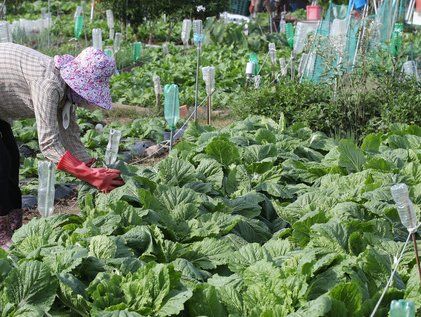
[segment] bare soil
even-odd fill
[[[130,122],[135,118],[146,117],[154,115],[154,109],[136,106],[131,106],[120,104],[113,104],[113,110],[105,112],[107,123],[112,122],[126,123]],[[80,214],[80,209],[77,202],[77,192],[74,195],[55,204],[54,214]],[[234,122],[234,121],[229,110],[216,110],[212,112],[212,126],[219,128],[225,127]],[[138,159],[131,162],[128,164],[139,164],[145,166],[153,166],[168,156],[168,151],[166,151],[160,155],[145,159]],[[26,223],[36,217],[41,217],[39,213],[36,209],[24,210],[24,218],[23,222]],[[206,125],[204,108],[199,113],[199,122]],[[189,116],[193,108],[189,106],[189,110],[185,116]]]

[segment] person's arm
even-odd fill
[[[37,126],[39,146],[42,153],[47,159],[57,164],[66,151],[59,132],[58,121],[58,105],[63,96],[61,91],[52,80],[47,80],[42,82],[36,82],[31,85],[31,94]]]
[[[61,117],[59,121],[60,134],[63,141],[63,144],[66,150],[70,151],[76,158],[83,162],[88,163],[92,161],[92,160],[81,140],[80,135],[80,129],[77,123],[77,119],[75,111],[70,111],[70,123],[68,129],[64,129],[62,119]]]
[[[32,94],[31,93],[37,125],[40,150],[46,158],[57,164],[57,168],[70,174],[88,183],[102,191],[109,192],[117,187],[122,186],[124,183],[120,176],[120,171],[112,169],[102,168],[91,168],[85,163],[74,157],[70,151],[66,151],[60,133],[58,113],[58,106],[60,101],[63,97],[53,81],[46,81],[39,83],[34,83],[31,88]]]

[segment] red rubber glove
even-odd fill
[[[100,190],[107,193],[120,186],[124,185],[124,181],[120,176],[120,171],[114,169],[102,168],[93,168],[89,167],[83,162],[74,157],[68,150],[63,156],[57,166],[57,169],[67,172],[72,175],[81,180],[86,182]]]
[[[98,160],[95,158],[91,158],[88,162],[84,163],[89,167],[93,167],[91,166]]]

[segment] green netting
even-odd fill
[[[333,18],[341,19],[345,19],[347,15],[348,7],[347,5],[338,5],[332,4],[332,10]]]
[[[345,68],[348,72],[352,71],[353,67],[354,60],[356,56],[357,52],[358,42],[358,34],[361,27],[362,20],[357,20],[351,19],[350,24],[347,35],[346,48],[345,47],[344,58]]]
[[[306,65],[301,79],[316,82],[327,81],[334,76],[335,70],[351,72],[358,55],[359,45],[363,46],[365,51],[372,52],[380,48],[387,49],[395,56],[398,55],[402,45],[402,39],[403,23],[395,23],[407,6],[407,1],[400,4],[399,0],[384,0],[378,9],[377,13],[374,17],[369,16],[364,19],[355,19],[351,14],[351,10],[355,4],[352,0],[347,7],[330,4],[327,10],[324,18],[321,22],[317,31],[315,39],[309,54],[310,58]],[[362,37],[363,25],[365,30]]]
[[[378,26],[378,38],[379,44],[384,44],[390,40],[392,34],[398,11],[398,0],[384,0],[380,6],[376,18],[376,22]]]
[[[250,1],[248,0],[231,0],[230,3],[230,12],[236,14],[247,16],[249,15],[249,9]]]
[[[322,56],[320,53],[321,49],[326,51],[326,49],[329,45],[329,38],[331,26],[331,22],[333,15],[333,5],[331,2],[326,13],[325,18],[321,21],[317,30],[315,39],[313,45],[312,49],[312,53],[314,57],[314,62],[307,66],[303,75],[303,79],[309,80],[313,82],[320,82],[329,65],[327,59],[326,61],[326,56]],[[324,76],[325,78],[329,76]]]
[[[409,5],[410,1],[411,0],[400,0],[399,3],[399,7],[397,19],[397,22],[404,22],[405,20],[406,11]]]

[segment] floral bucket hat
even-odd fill
[[[56,56],[54,58],[55,65],[60,71],[60,75],[69,87],[77,94],[88,102],[108,110],[112,109],[112,103],[109,79],[114,74],[116,68],[115,61],[109,57],[101,50],[90,47],[82,51],[76,58],[70,55]]]

